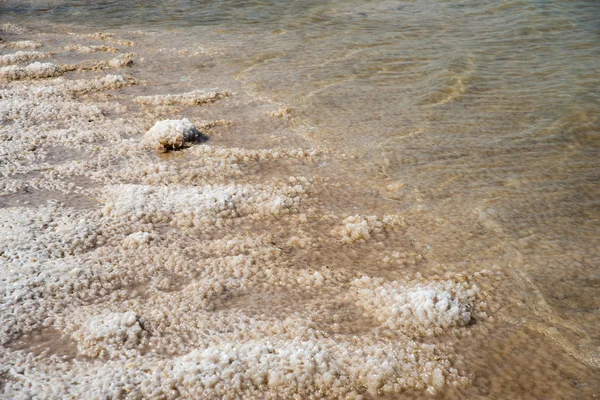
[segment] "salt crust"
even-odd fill
[[[150,96],[139,96],[134,98],[134,101],[140,104],[157,106],[164,105],[189,105],[187,106],[202,105],[208,103],[212,103],[222,98],[229,96],[228,92],[207,91],[197,90],[195,91],[179,94],[158,95]]]
[[[45,63],[35,62],[24,67],[16,66],[12,66],[0,67],[0,79],[5,80],[35,79],[46,78],[60,75],[61,73],[60,68],[56,65],[52,63]]]
[[[382,218],[378,218],[377,216],[366,216],[356,215],[347,217],[342,223],[342,226],[336,228],[331,231],[332,235],[339,237],[342,242],[347,244],[351,244],[358,241],[365,241],[370,239],[371,235],[383,233],[386,229],[403,226],[404,222],[402,216],[392,215],[387,215]]]
[[[181,226],[200,226],[207,223],[213,223],[218,219],[223,219],[254,215],[279,215],[297,211],[302,197],[305,193],[309,184],[306,180],[295,185],[282,185],[278,187],[265,185],[242,185],[238,184],[206,186],[202,188],[188,187],[172,188],[137,185],[120,185],[106,188],[106,203],[103,209],[103,214],[109,216],[122,217],[126,216],[133,221],[164,222],[173,222]]]
[[[133,58],[134,54],[128,53],[106,60],[88,61],[84,61],[79,63],[62,65],[61,70],[65,72],[70,71],[79,71],[98,70],[110,68],[122,68],[130,66],[133,64]]]
[[[408,342],[398,351],[392,343],[376,343],[318,338],[291,321],[283,321],[276,329],[298,333],[298,338],[276,338],[216,343],[170,360],[136,358],[128,360],[115,360],[102,363],[65,363],[55,357],[47,362],[42,361],[31,367],[25,367],[25,358],[19,354],[13,361],[9,376],[21,377],[7,381],[4,392],[27,396],[34,394],[51,399],[68,395],[76,397],[117,397],[126,395],[133,398],[204,398],[215,399],[254,398],[292,398],[299,395],[303,398],[341,398],[360,399],[359,391],[364,387],[371,396],[383,393],[397,393],[407,389],[428,389],[432,392],[442,389],[447,382],[457,378],[456,370],[450,367],[448,361],[439,359],[435,346]],[[99,340],[98,343],[119,343]],[[43,382],[52,382],[51,386]]]
[[[47,63],[35,62],[24,67],[12,65],[10,66],[0,67],[0,80],[11,81],[25,79],[38,79],[52,77],[61,75],[69,71],[96,70],[107,68],[120,68],[128,66],[132,64],[131,54],[127,54],[108,60],[85,62],[69,65],[58,66],[52,63]]]
[[[128,84],[126,80],[121,77],[107,77],[96,80],[86,81],[68,81],[60,80],[52,81],[53,85],[43,86],[30,86],[26,89],[0,90],[0,94],[4,100],[0,106],[0,121],[13,121],[22,128],[40,126],[44,125],[55,119],[73,120],[77,118],[86,121],[104,119],[101,109],[95,105],[78,102],[71,99],[71,94],[122,86]],[[13,144],[17,145],[21,142],[39,143],[36,132],[23,132]],[[55,136],[46,131],[46,136]]]
[[[320,151],[315,150],[299,149],[261,149],[257,150],[236,148],[222,148],[204,145],[193,148],[193,153],[202,156],[210,155],[211,156],[238,162],[275,160],[284,159],[298,159],[312,161],[316,158]]]
[[[123,349],[133,349],[137,347],[141,344],[145,332],[140,325],[139,317],[132,311],[121,313],[104,313],[96,316],[88,321],[80,327],[80,329],[72,334],[73,338],[78,341],[78,349],[81,355],[97,358],[104,358],[113,356],[123,351]]]
[[[88,92],[116,89],[131,85],[138,83],[139,82],[132,78],[126,78],[121,75],[106,75],[105,77],[99,78],[80,80],[64,80],[60,81],[64,89],[72,94],[80,94]]]
[[[76,51],[82,53],[86,53],[86,54],[98,52],[109,52],[113,53],[118,52],[118,48],[102,45],[88,45],[90,46],[76,44],[78,45],[70,45],[63,47],[63,50],[68,51]]]
[[[115,44],[124,46],[131,47],[136,45],[136,43],[132,41],[123,40],[116,38],[114,34],[110,33],[102,32],[98,32],[91,34],[80,34],[72,32],[69,32],[69,35],[75,36],[88,39],[101,40],[110,42]]]
[[[474,305],[480,293],[470,285],[451,281],[390,283],[378,278],[339,275],[334,271],[291,270],[278,263],[282,253],[267,245],[271,238],[267,236],[246,238],[229,237],[198,246],[198,250],[216,253],[217,258],[208,258],[203,265],[191,265],[173,248],[147,247],[141,253],[137,247],[123,246],[100,248],[92,254],[60,259],[60,253],[43,265],[21,255],[22,268],[2,272],[14,283],[7,293],[21,325],[34,318],[41,322],[54,314],[54,327],[76,340],[79,353],[88,357],[112,360],[102,364],[77,363],[68,365],[59,359],[41,360],[25,369],[20,367],[26,359],[24,352],[13,352],[6,393],[33,393],[53,398],[55,393],[78,395],[94,393],[110,396],[127,391],[141,397],[157,397],[174,388],[180,396],[191,398],[264,398],[272,389],[279,396],[290,396],[299,393],[308,398],[355,396],[365,388],[370,394],[397,393],[405,389],[442,390],[445,385],[464,381],[446,358],[440,356],[441,348],[406,339],[399,344],[368,336],[329,338],[310,328],[300,314],[278,322],[241,318],[235,314],[213,314],[210,299],[232,291],[258,288],[265,283],[295,288],[299,285],[334,288],[349,280],[359,293],[353,299],[369,313],[375,312],[385,328],[398,329],[410,335],[428,334],[433,330],[464,325],[467,306]],[[72,307],[73,299],[98,296],[107,288],[125,284],[143,275],[152,276],[161,271],[150,265],[157,265],[179,274],[197,270],[200,275],[180,292],[163,292],[141,302],[127,297],[112,303],[113,310],[107,312],[104,304]],[[77,243],[70,232],[79,232],[84,228],[55,224],[55,219],[65,216],[65,223],[77,215],[87,215],[86,221],[99,219],[91,213],[65,214],[66,208],[56,207],[30,210],[29,215],[52,215],[39,223],[55,235],[66,235],[62,247],[67,249]],[[120,232],[143,227],[126,213],[114,222],[115,215],[99,220],[104,227],[94,227],[92,232],[105,231],[107,237],[118,237]],[[185,353],[170,359],[141,354],[151,348],[160,349],[180,348]],[[152,246],[151,233],[137,230],[125,237],[124,244],[133,241],[139,245]],[[180,339],[187,330],[206,333],[193,350]],[[14,220],[20,213],[6,213],[13,223],[8,229],[20,229],[28,224]],[[392,307],[407,307],[412,314],[399,319]],[[54,243],[58,237],[43,237],[31,254],[38,254],[42,243]],[[236,326],[232,333],[223,333],[219,327]],[[4,328],[15,327],[14,322],[3,321]],[[20,246],[28,241],[8,240]],[[426,318],[421,315],[421,297]],[[239,255],[224,256],[224,251]],[[31,303],[19,303],[28,297]],[[114,371],[132,371],[125,375]],[[161,291],[165,284],[155,286]],[[58,316],[53,310],[63,310]],[[164,212],[155,208],[158,215]]]
[[[28,51],[17,51],[19,52],[4,55],[0,55],[0,66],[10,65],[11,64],[23,63],[34,59],[38,59],[47,58],[51,56],[51,54],[46,52]]]
[[[4,162],[0,163],[0,175],[18,172],[26,172],[24,160],[37,160],[38,164],[32,166],[38,168],[44,153],[36,150],[41,144],[77,148],[83,144],[104,140],[121,140],[120,134],[114,129],[115,125],[106,120],[100,107],[94,104],[88,104],[72,99],[74,95],[90,92],[112,89],[135,84],[134,80],[125,78],[119,75],[109,75],[104,77],[86,80],[67,80],[63,78],[57,78],[44,81],[44,85],[27,85],[22,82],[12,82],[7,89],[0,89],[0,95],[3,100],[0,104],[0,123],[11,123],[12,129],[0,130],[0,137],[6,139],[0,147],[0,153],[4,158]],[[63,121],[59,126],[64,126],[64,121],[68,121],[74,128],[56,128],[56,120]],[[92,132],[88,127],[92,122],[105,124]],[[46,166],[46,172],[51,173],[50,166]],[[43,130],[43,142],[41,138],[40,130]],[[130,124],[127,129],[135,128]]]
[[[181,148],[188,142],[197,141],[200,137],[200,133],[189,119],[185,118],[181,120],[165,120],[156,122],[152,128],[146,132],[143,138],[143,143],[161,152],[166,152],[170,150]]]
[[[142,248],[149,244],[152,241],[157,239],[157,236],[152,234],[148,232],[139,231],[133,233],[129,235],[123,240],[122,244],[124,248],[129,249],[135,249]]]
[[[28,257],[43,260],[59,257],[63,257],[68,254],[78,254],[95,243],[95,232],[96,225],[81,218],[76,218],[77,213],[70,210],[64,210],[56,204],[37,209],[31,208],[6,208],[0,209],[0,235],[3,239],[2,251],[2,259],[6,261],[15,262]]]
[[[138,147],[138,141],[122,141],[118,149],[99,148],[95,150],[96,157],[52,166],[52,172],[58,176],[66,176],[77,175],[88,176],[95,181],[106,184],[124,183],[133,181],[148,185],[173,184],[189,184],[202,185],[211,183],[226,182],[228,178],[243,175],[243,168],[239,163],[251,161],[301,160],[303,162],[314,162],[320,153],[316,150],[298,149],[269,149],[253,150],[237,148],[227,148],[205,145],[194,146],[187,150],[192,157],[188,164],[181,166],[166,162],[151,162],[145,148]],[[115,156],[121,158],[124,162],[118,166],[114,165]]]
[[[33,50],[42,47],[42,44],[38,42],[29,40],[24,40],[26,41],[16,41],[10,42],[0,43],[0,49],[29,49]]]
[[[445,355],[452,350],[442,345],[426,344],[412,338],[458,329],[484,315],[481,292],[468,280],[420,278],[410,282],[392,282],[344,270],[294,265],[268,234],[232,232],[221,239],[199,241],[197,232],[220,227],[236,218],[273,221],[300,212],[314,182],[302,177],[259,184],[204,184],[195,187],[176,184],[180,170],[164,163],[147,167],[149,154],[138,141],[122,138],[141,132],[142,121],[107,121],[99,104],[87,104],[73,98],[78,94],[124,86],[133,82],[122,77],[110,76],[94,80],[47,79],[43,85],[14,81],[1,90],[0,120],[12,122],[0,130],[4,141],[0,172],[9,175],[43,159],[46,150],[34,150],[36,146],[58,145],[90,152],[86,159],[42,165],[45,179],[27,180],[55,185],[60,178],[84,175],[105,183],[145,180],[146,184],[118,184],[90,191],[105,203],[101,211],[73,209],[52,201],[45,206],[0,209],[0,261],[9,267],[0,269],[0,282],[4,295],[0,299],[0,321],[0,371],[7,398],[121,397],[142,398],[360,398],[362,392],[374,396],[411,389],[435,392],[449,385],[466,383]],[[283,320],[264,315],[249,316],[234,309],[216,309],[224,300],[250,293],[265,294],[279,287],[287,291],[311,291],[322,296],[324,302],[351,302],[377,319],[380,326],[359,335],[333,335],[310,326],[320,311],[311,308],[299,309]],[[239,161],[293,159],[310,160],[318,154],[303,149],[269,150],[226,149],[209,146],[193,146],[189,152],[203,156],[194,165],[209,177],[210,165],[226,165],[210,179],[225,171],[235,171]],[[31,331],[50,327],[75,343],[79,359],[67,361],[56,355],[39,356],[9,347],[12,341]],[[370,238],[402,224],[398,216],[374,217],[353,216],[331,233],[349,243]],[[122,174],[110,168],[117,156],[127,160]],[[298,247],[311,238],[291,237],[288,245]],[[158,233],[159,225],[170,224],[172,231]],[[82,69],[109,65],[84,63]],[[380,331],[397,331],[392,338]],[[59,121],[67,128],[54,126]]]
[[[467,282],[457,283],[450,281],[437,281],[423,284],[418,282],[405,284],[398,282],[387,282],[380,278],[363,277],[352,282],[352,286],[356,288],[349,297],[354,298],[357,304],[373,313],[378,320],[387,328],[394,330],[410,330],[425,335],[431,335],[438,334],[448,328],[467,325],[471,320],[476,301],[479,296],[479,288]]]
[[[23,27],[16,25],[12,23],[5,23],[0,26],[0,32],[5,33],[9,33],[20,34],[24,32],[25,30]]]

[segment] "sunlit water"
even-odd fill
[[[400,281],[413,279],[417,271],[425,277],[490,270],[500,275],[479,286],[485,288],[489,320],[457,332],[421,337],[410,330],[419,343],[445,343],[445,335],[455,338],[448,359],[467,381],[432,390],[411,384],[401,390],[363,387],[357,383],[357,392],[367,396],[439,396],[449,398],[587,398],[600,395],[600,295],[600,98],[600,5],[592,1],[381,1],[214,2],[175,1],[0,1],[0,22],[29,27],[24,33],[8,32],[7,40],[36,39],[54,51],[76,39],[66,33],[115,32],[113,39],[88,38],[90,43],[111,45],[138,55],[128,73],[148,84],[124,89],[129,96],[179,93],[196,89],[234,90],[228,104],[200,110],[151,111],[132,136],[152,126],[158,116],[232,120],[237,124],[210,138],[208,143],[251,149],[278,145],[316,147],[332,155],[311,165],[243,164],[244,181],[261,182],[268,178],[306,175],[326,177],[342,186],[315,193],[316,203],[301,212],[317,222],[297,236],[316,243],[329,234],[328,215],[404,215],[410,222],[401,234],[334,249],[288,251],[284,256],[288,268],[320,265]],[[364,338],[377,323],[339,298],[338,288],[281,294],[271,288],[267,293],[250,291],[216,300],[216,308],[254,318],[265,312],[283,320],[287,314],[313,309],[323,317],[307,316],[315,330],[326,333],[335,319],[336,333]],[[294,235],[297,220],[257,223],[257,227],[230,226],[226,229]],[[25,200],[43,206],[47,194],[6,193],[0,200],[6,211]],[[334,390],[306,392],[299,383],[291,393],[271,387],[273,396],[338,396]],[[56,63],[70,63],[101,56],[57,53]],[[195,162],[193,154],[160,161],[180,166]],[[15,351],[42,346],[18,342],[16,332],[9,348]],[[48,152],[46,161],[67,162],[60,151]],[[208,231],[197,240],[211,240],[225,235]],[[181,353],[191,352],[189,344],[177,342]],[[144,114],[127,102],[138,121]],[[400,268],[381,260],[397,257]],[[393,334],[377,332],[375,342]],[[8,132],[12,123],[6,119],[1,128]],[[69,198],[68,206],[75,207],[79,198]],[[43,330],[38,341],[51,336]],[[135,42],[130,48],[123,44],[126,39]],[[265,111],[277,116],[268,120]],[[92,157],[84,152],[77,159]]]

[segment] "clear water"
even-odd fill
[[[156,55],[156,50],[171,47],[210,54],[196,63],[182,66],[155,63],[139,73],[168,93],[200,83],[206,87],[235,78],[244,94],[289,109],[289,128],[306,142],[355,157],[351,165],[358,175],[339,173],[337,179],[359,185],[377,200],[356,199],[356,204],[369,204],[375,215],[393,209],[436,216],[439,227],[418,230],[418,242],[433,248],[430,260],[454,272],[496,267],[507,277],[489,292],[499,305],[493,315],[496,320],[489,336],[469,343],[456,365],[467,365],[472,380],[471,389],[459,393],[464,398],[568,398],[600,395],[600,383],[596,375],[600,364],[600,246],[600,3],[592,1],[295,1],[0,1],[0,19],[16,24],[29,23],[68,30],[70,25],[86,31],[153,32],[152,38],[136,37],[140,55]],[[252,139],[239,139],[239,143],[252,148]],[[331,202],[353,202],[349,199],[332,197]]]

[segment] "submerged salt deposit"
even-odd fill
[[[61,73],[59,67],[52,63],[35,62],[26,66],[22,67],[15,65],[0,67],[0,79],[11,81],[11,80],[30,79],[35,79],[46,78],[60,75]]]
[[[123,110],[117,106],[80,97],[137,84],[135,77],[108,75],[86,78],[52,78],[67,70],[80,71],[107,67],[126,68],[130,55],[114,60],[81,61],[78,68],[50,63],[2,68],[2,76],[11,82],[2,88],[3,105],[0,115],[4,122],[3,135],[12,134],[12,151],[5,151],[1,174],[6,178],[3,190],[27,202],[25,191],[42,190],[58,195],[57,200],[0,209],[0,225],[5,296],[1,318],[2,359],[5,395],[24,393],[35,396],[113,396],[127,392],[143,397],[172,396],[173,392],[188,398],[221,398],[278,396],[327,397],[358,397],[362,394],[398,393],[407,388],[439,393],[448,385],[466,385],[470,380],[454,367],[445,353],[453,344],[435,345],[418,342],[418,337],[466,327],[467,321],[485,321],[482,299],[474,282],[471,289],[448,282],[433,285],[417,280],[400,285],[339,267],[295,264],[293,252],[319,251],[322,246],[342,246],[369,239],[385,240],[386,230],[403,229],[403,218],[397,215],[344,217],[328,213],[329,230],[311,228],[309,221],[318,217],[318,193],[330,185],[320,176],[262,177],[259,182],[244,182],[244,163],[313,163],[321,152],[308,148],[279,148],[249,149],[199,144],[202,134],[189,118],[157,120],[145,131],[143,115],[130,112],[117,119],[107,118],[105,110]],[[359,314],[376,311],[376,322],[358,335],[343,335],[345,322],[335,317],[332,327],[314,322],[327,315],[310,307],[321,292],[319,309],[345,302]],[[209,92],[198,90],[182,94],[135,97],[131,100],[149,107],[167,105],[192,106],[209,103],[227,95],[227,91]],[[245,296],[264,296],[266,310],[277,305],[268,299],[284,289],[303,299],[285,318],[245,311]],[[28,358],[28,336],[50,331],[65,347]],[[193,157],[182,166],[158,159],[153,151],[178,150]],[[63,200],[75,195],[89,198],[97,207],[74,208]],[[228,124],[203,120],[199,125],[207,131]],[[304,233],[286,230],[295,220],[307,227]],[[396,339],[381,336],[389,328],[401,333]],[[66,183],[78,177],[86,177],[90,184]],[[355,296],[346,293],[345,285],[360,288]],[[225,239],[202,238],[203,232],[211,232]],[[65,50],[89,51],[64,45]],[[54,153],[53,146],[62,146],[62,153]],[[388,287],[389,294],[380,293],[379,287]]]
[[[141,32],[109,33],[84,30],[68,33],[15,29],[1,46],[7,65],[0,67],[0,282],[0,391],[5,398],[290,398],[500,398],[507,388],[518,394],[526,385],[535,396],[547,389],[570,393],[563,378],[577,372],[582,380],[591,381],[576,357],[559,364],[541,334],[562,344],[569,325],[563,321],[560,330],[544,330],[544,320],[559,320],[536,298],[537,321],[515,318],[514,310],[533,299],[510,295],[516,279],[498,264],[522,265],[516,252],[497,239],[498,227],[471,209],[451,218],[423,200],[424,194],[400,182],[373,182],[359,159],[298,135],[298,118],[290,107],[259,95],[230,76],[217,80],[210,70],[221,53],[186,51]],[[514,353],[539,351],[542,356],[524,364]],[[581,347],[567,347],[571,354],[595,363]],[[521,373],[522,380],[498,372],[505,369]],[[44,62],[33,62],[43,46]],[[529,368],[534,368],[539,379],[531,379]]]
[[[133,99],[140,104],[157,106],[162,105],[201,105],[214,102],[221,98],[229,96],[229,93],[225,91],[223,92],[198,90],[181,94],[173,94],[149,96],[140,96]]]
[[[33,51],[19,51],[17,52],[0,56],[0,66],[2,66],[26,62],[30,60],[46,58],[51,55],[48,53]]]

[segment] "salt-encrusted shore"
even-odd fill
[[[330,178],[345,158],[311,146],[293,147],[275,138],[263,148],[245,148],[209,139],[222,134],[234,142],[252,122],[242,114],[237,121],[201,119],[203,107],[229,107],[226,102],[242,101],[259,106],[231,88],[182,90],[177,93],[153,94],[152,82],[143,82],[129,69],[140,61],[133,41],[97,34],[64,36],[59,46],[45,50],[44,35],[34,41],[12,33],[3,44],[0,59],[0,177],[0,251],[2,296],[0,308],[0,390],[5,398],[359,398],[410,392],[435,394],[472,384],[467,372],[455,366],[454,348],[462,338],[483,333],[491,320],[485,287],[495,276],[484,268],[475,274],[444,271],[424,276],[418,271],[426,264],[425,248],[411,239],[410,227],[432,224],[430,217],[393,212],[377,215],[345,205],[347,196],[367,197],[361,185],[342,184]],[[98,53],[120,51],[100,44],[106,38],[128,46],[128,54],[64,64],[52,59],[69,52]],[[390,259],[400,250],[409,252],[401,272],[389,273]],[[261,117],[280,125],[274,110],[267,108]],[[145,84],[145,96],[126,90]],[[342,252],[356,255],[352,265]],[[319,165],[334,165],[327,173]]]

